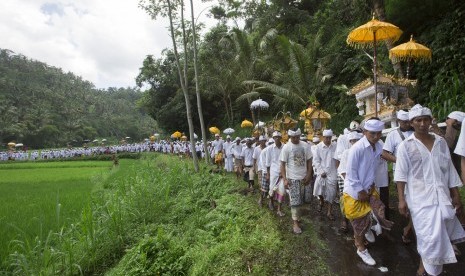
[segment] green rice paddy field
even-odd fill
[[[61,227],[74,222],[79,218],[83,207],[90,202],[90,195],[99,176],[108,171],[112,165],[112,161],[75,161],[70,162],[26,163],[12,163],[0,164],[0,261],[3,261],[12,249],[12,240],[30,241],[36,237],[44,240],[50,231],[59,231]]]

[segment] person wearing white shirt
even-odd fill
[[[245,174],[249,176],[247,178],[248,180],[248,187],[249,189],[253,189],[254,179],[254,161],[253,156],[254,148],[252,147],[253,141],[252,139],[247,139],[246,142],[246,147],[243,148],[241,154],[242,164],[242,168]]]
[[[347,161],[348,153],[350,148],[348,148],[342,153],[339,165],[337,168],[338,177],[338,181],[342,182],[343,183],[338,183],[339,187],[340,198],[341,220],[340,231],[344,233],[348,232],[348,230],[347,225],[348,221],[344,214],[343,209],[343,202],[342,198],[344,185],[344,180],[346,176],[347,165]],[[353,131],[348,134],[347,138],[350,144],[350,147],[363,137],[363,134],[360,133],[356,131]]]
[[[457,262],[452,244],[465,241],[465,232],[456,216],[463,212],[463,208],[458,189],[462,184],[457,173],[452,164],[451,157],[446,140],[434,133],[429,133],[429,129],[432,122],[432,114],[430,109],[416,104],[409,112],[409,119],[415,133],[407,138],[398,148],[395,174],[394,179],[397,183],[399,202],[399,214],[406,216],[410,213],[414,226],[417,239],[417,249],[421,258],[417,274],[439,275],[442,271],[444,264]]]
[[[231,146],[231,150],[234,158],[234,171],[235,169],[237,179],[241,179],[240,178],[242,175],[242,161],[241,155],[243,147],[241,143],[241,139],[240,137],[236,137],[235,142],[236,143]]]
[[[265,136],[261,135],[260,136],[258,140],[258,144],[255,148],[254,146],[253,157],[252,155],[254,162],[254,169],[257,175],[259,189],[261,189],[262,183],[262,171],[261,160],[260,158],[261,152],[266,146],[266,140]],[[261,208],[262,204],[262,198],[260,195],[260,198],[258,202]]]
[[[348,154],[346,176],[344,184],[343,197],[344,214],[350,220],[354,233],[354,238],[357,249],[357,253],[364,262],[369,265],[375,265],[376,261],[372,258],[365,245],[365,239],[370,242],[374,242],[374,236],[371,230],[372,223],[374,219],[380,223],[382,227],[389,230],[394,223],[384,218],[384,205],[381,201],[374,185],[375,177],[378,166],[377,161],[381,154],[382,150],[382,145],[378,142],[381,138],[384,127],[384,123],[377,118],[373,118],[366,121],[364,125],[364,137],[351,147]]]
[[[458,141],[454,151],[454,153],[460,156],[461,156],[461,170],[462,182],[465,183],[465,119],[464,119],[461,124],[461,129]]]
[[[267,168],[267,179],[270,183],[269,190],[269,195],[271,199],[271,206],[274,210],[274,201],[276,200],[278,204],[277,209],[277,213],[280,217],[285,215],[282,211],[282,203],[284,199],[285,194],[285,190],[281,172],[280,154],[283,146],[281,140],[282,136],[279,131],[274,131],[272,135],[273,139],[275,143],[271,146],[267,153],[265,164]]]
[[[393,163],[392,167],[395,172],[395,168],[397,149],[401,142],[407,138],[413,133],[413,129],[410,124],[408,117],[408,112],[401,110],[396,112],[397,122],[399,126],[397,129],[393,130],[387,135],[383,149],[382,157],[386,160]],[[403,229],[402,237],[402,241],[406,244],[410,243],[411,239],[408,237],[412,234],[413,226],[411,219],[409,217],[409,222]],[[381,199],[386,206],[388,206],[389,198],[389,188],[380,188],[380,195]],[[390,219],[389,218],[389,208],[386,208],[386,218]]]
[[[266,161],[269,148],[270,150],[270,145],[274,144],[274,140],[271,138],[266,142],[266,147],[261,150],[260,155],[259,157],[260,161],[259,165],[262,172],[262,178],[260,182],[261,183],[260,190],[261,190],[260,197],[260,205],[264,204],[263,203],[263,200],[267,197],[270,189],[269,180],[267,177],[267,173]],[[272,200],[270,196],[268,206],[270,210],[273,210]]]
[[[281,151],[280,156],[281,165],[280,166],[281,174],[284,180],[284,186],[289,189],[289,193],[292,219],[293,221],[293,230],[296,235],[302,233],[299,223],[300,217],[300,207],[304,202],[304,186],[309,184],[313,174],[312,165],[312,155],[310,150],[306,143],[300,141],[301,132],[299,128],[295,130],[289,130],[288,133],[290,140],[287,144],[284,145]]]
[[[219,134],[215,134],[215,139],[212,143],[213,150],[214,156],[214,162],[216,163],[217,167],[217,169],[219,169],[223,167],[223,145],[224,141],[221,139]]]
[[[227,141],[223,143],[223,153],[225,161],[225,170],[228,172],[232,172],[234,169],[234,163],[232,151],[231,146],[232,148],[233,142],[231,142],[231,138],[230,135],[227,135],[226,140]]]
[[[323,141],[318,144],[315,149],[315,154],[313,157],[313,163],[317,173],[317,177],[315,181],[313,195],[319,198],[319,207],[318,211],[321,212],[325,201],[327,204],[327,214],[328,219],[333,220],[335,219],[332,213],[332,205],[336,196],[337,184],[337,172],[335,155],[336,149],[336,144],[333,144],[331,140],[333,135],[333,131],[329,129],[323,131]]]
[[[350,147],[350,144],[348,140],[348,134],[353,131],[360,131],[360,126],[359,122],[355,121],[353,121],[349,124],[349,128],[344,129],[344,130],[343,134],[338,137],[337,142],[336,150],[335,154],[336,164],[338,167],[343,152]]]

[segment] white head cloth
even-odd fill
[[[362,134],[355,131],[351,132],[348,134],[348,138],[349,142],[351,140],[357,140],[361,139],[363,135]]]
[[[240,141],[242,139],[240,137],[236,137],[235,139],[236,141]]]
[[[294,130],[289,129],[288,131],[288,135],[291,136],[299,136],[301,135],[301,131],[299,127],[298,129],[294,131]]]
[[[465,118],[465,113],[460,111],[455,111],[451,112],[448,116],[450,118],[457,120],[458,122],[462,122]]]
[[[397,119],[403,121],[409,121],[409,112],[407,112],[402,110],[398,110],[400,111],[397,111]]]
[[[326,129],[328,130],[324,130],[322,135],[325,137],[329,137],[328,136],[332,137],[333,135],[333,131],[330,129]]]
[[[384,124],[382,121],[374,119],[369,119],[371,120],[367,120],[364,125],[364,129],[368,131],[375,132],[379,132],[383,130],[384,128]]]
[[[219,137],[220,135],[219,134],[215,134],[215,137]]]
[[[282,137],[281,133],[278,131],[274,131],[272,135],[272,137]]]
[[[260,141],[266,141],[267,139],[264,135],[260,135],[259,140]]]
[[[231,136],[229,135],[227,135],[226,138],[228,139],[229,138],[230,140]]]
[[[320,141],[319,137],[316,136],[312,138],[312,142],[315,143],[321,142]]]
[[[270,138],[267,143],[269,145],[273,144],[274,142],[275,141],[271,138]]]
[[[303,134],[300,136],[300,140],[303,141],[307,141],[307,136]]]
[[[430,109],[426,107],[423,107],[419,104],[417,104],[411,108],[409,112],[409,120],[411,120],[417,117],[422,116],[428,116],[432,117],[432,113]]]

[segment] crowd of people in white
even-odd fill
[[[465,219],[458,189],[465,179],[460,180],[458,171],[465,172],[465,112],[455,111],[448,115],[446,132],[442,133],[433,122],[432,114],[428,108],[416,105],[409,111],[398,111],[397,116],[399,127],[391,131],[383,143],[382,134],[384,123],[377,118],[372,118],[360,124],[354,120],[338,138],[330,129],[323,130],[321,137],[315,136],[312,141],[307,141],[307,136],[302,134],[299,128],[288,130],[289,141],[283,143],[281,132],[275,131],[269,136],[245,138],[226,136],[226,141],[217,133],[214,140],[208,143],[208,150],[219,171],[235,172],[237,178],[245,180],[252,191],[257,178],[260,191],[259,206],[268,201],[268,208],[280,216],[285,216],[282,203],[287,199],[290,206],[293,232],[297,234],[302,232],[300,224],[300,207],[314,196],[318,199],[318,212],[322,212],[326,205],[326,217],[330,220],[335,220],[334,205],[340,204],[340,231],[347,232],[352,225],[357,253],[368,266],[376,264],[365,245],[374,242],[375,237],[393,226],[389,213],[389,191],[388,162],[393,162],[393,175],[398,191],[400,214],[409,218],[410,222],[403,228],[402,241],[407,244],[415,238],[421,259],[418,271],[418,275],[437,275],[441,273],[443,264],[456,262],[457,247],[453,244],[465,241]],[[194,153],[200,158],[206,157],[203,145],[199,140],[193,150],[189,141],[160,141],[121,145],[66,149],[0,152],[0,160],[31,160],[65,158],[127,152],[132,153],[152,151],[189,157]],[[453,164],[453,157],[461,158],[461,163]]]

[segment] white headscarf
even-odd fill
[[[358,140],[362,138],[363,136],[364,135],[355,131],[351,132],[348,134],[348,138],[349,142],[351,140]]]
[[[432,113],[430,109],[426,107],[423,107],[419,104],[414,105],[409,112],[409,120],[411,120],[417,117],[422,116],[428,116],[432,117]]]
[[[298,129],[294,131],[291,129],[288,130],[288,135],[291,136],[299,136],[301,135],[301,131],[299,127]]]
[[[377,132],[382,131],[384,128],[384,122],[383,122],[379,120],[373,119],[369,119],[371,120],[367,120],[364,125],[364,129],[368,131]]]
[[[462,122],[465,118],[465,113],[460,111],[455,111],[451,112],[448,116],[450,118],[457,120],[458,122]]]
[[[278,131],[274,131],[272,135],[272,137],[282,137],[281,133]]]
[[[409,112],[407,112],[402,110],[398,110],[400,111],[397,111],[397,119],[403,121],[409,121]]]
[[[333,131],[330,129],[326,129],[328,130],[324,130],[322,135],[325,137],[329,137],[328,136],[332,137],[333,135]]]

